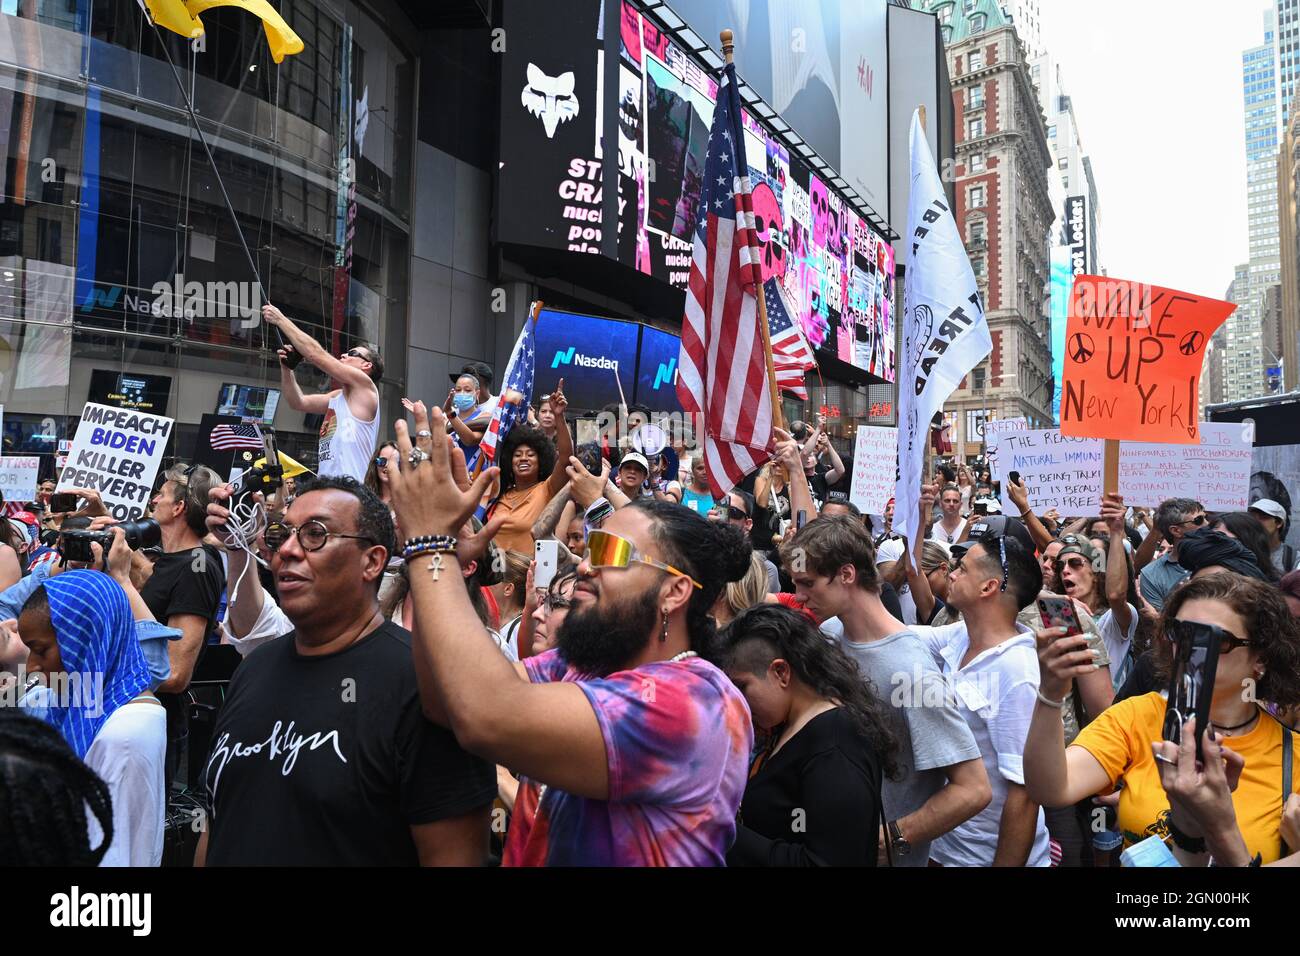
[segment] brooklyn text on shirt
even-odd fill
[[[217,740],[207,767],[208,776],[212,776],[211,789],[215,796],[221,773],[232,758],[241,758],[260,755],[265,748],[269,760],[283,759],[281,774],[286,777],[293,771],[303,746],[313,751],[329,743],[341,763],[348,763],[340,750],[338,730],[331,730],[323,734],[318,731],[309,735],[295,732],[295,721],[291,720],[287,726],[278,719],[267,738],[261,742],[247,745],[241,742],[230,742],[230,732],[224,732]]]
[[[964,703],[969,709],[981,711],[989,707],[988,716],[995,715],[1000,697],[1001,675],[997,670],[983,671],[945,676],[933,670],[926,671],[917,663],[910,671],[896,671],[890,677],[890,704],[895,707],[918,708],[956,708]]]

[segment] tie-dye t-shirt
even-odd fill
[[[574,795],[522,779],[502,861],[507,865],[628,866],[725,866],[725,856],[735,837],[735,816],[743,795],[753,737],[750,713],[743,696],[719,669],[698,657],[648,664],[599,679],[584,678],[566,665],[556,649],[524,661],[532,682],[575,681],[587,695],[602,731],[609,765],[609,800],[597,800]]]

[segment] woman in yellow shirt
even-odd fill
[[[1255,701],[1268,701],[1284,709],[1300,704],[1300,629],[1275,587],[1227,572],[1187,582],[1170,594],[1162,616],[1157,649],[1167,673],[1173,642],[1184,632],[1178,621],[1218,628],[1220,651],[1210,710],[1210,723],[1217,740],[1245,760],[1232,800],[1240,829],[1251,855],[1259,854],[1265,864],[1282,857],[1283,757],[1285,728]],[[1067,696],[1073,679],[1093,669],[1083,637],[1059,638],[1059,628],[1040,632],[1040,689],[1024,752],[1025,782],[1030,796],[1046,807],[1070,806],[1088,796],[1112,792],[1122,780],[1117,820],[1127,846],[1154,834],[1183,846],[1196,846],[1201,836],[1189,820],[1173,820],[1152,747],[1161,740],[1166,706],[1163,694],[1152,693],[1120,702],[1105,710],[1066,749],[1058,702]],[[1299,749],[1292,746],[1293,778],[1300,780]]]

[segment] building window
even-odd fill
[[[968,71],[971,72],[984,68],[984,62],[983,51],[975,50],[968,55]]]
[[[983,117],[973,117],[967,121],[967,140],[977,139],[985,135],[985,126]]]
[[[968,224],[968,231],[969,243],[973,246],[981,246],[986,243],[987,233],[987,225],[985,220],[981,218],[979,219],[972,219]]]
[[[980,13],[969,17],[970,29],[971,33],[981,33],[986,29],[987,21],[987,14]]]
[[[969,207],[973,209],[976,208],[983,208],[985,205],[986,192],[983,184],[970,187],[969,194]]]
[[[1062,156],[1058,162],[1058,168],[1062,170],[1067,169],[1068,165],[1068,157]]]
[[[972,153],[969,158],[969,172],[974,173],[984,172],[986,168],[983,153]]]
[[[952,28],[946,25],[941,27],[942,39],[945,45],[951,43],[952,37]]]
[[[982,86],[971,87],[967,91],[967,109],[979,109],[984,107],[985,103],[984,90]]]
[[[976,391],[983,391],[986,387],[986,369],[981,366],[973,369],[971,377],[971,388]]]
[[[934,11],[939,23],[945,25],[950,23],[952,14],[952,3],[946,3],[937,7]]]
[[[971,266],[974,277],[978,280],[984,279],[986,274],[986,266],[984,257],[982,255],[971,258]]]

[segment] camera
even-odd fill
[[[96,531],[81,529],[62,531],[59,537],[61,559],[66,562],[93,563],[95,558],[90,544],[99,543],[106,559],[112,544],[113,534],[110,528],[115,527],[123,529],[126,544],[133,550],[156,547],[161,544],[161,530],[157,521],[150,517],[136,521],[124,522]]]

